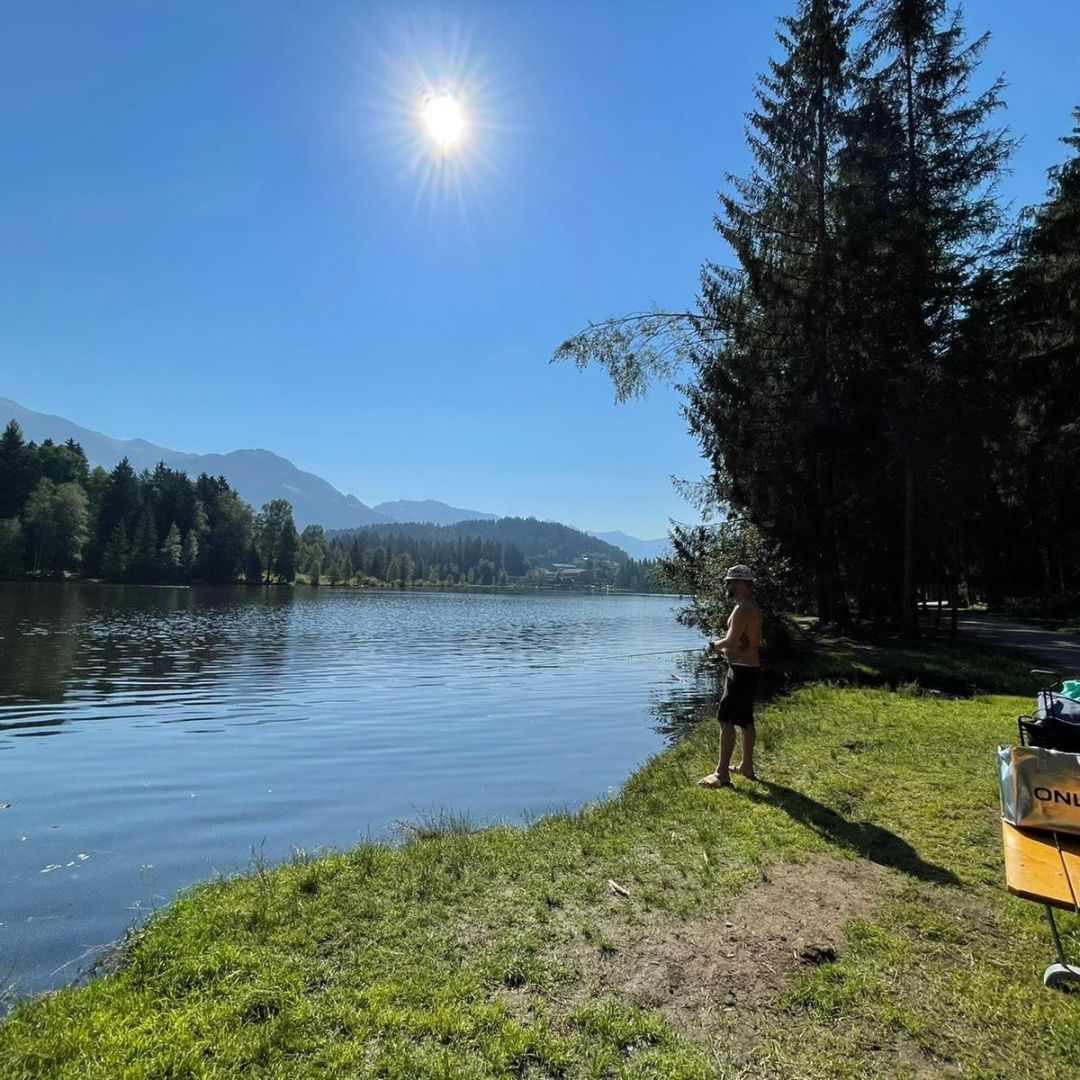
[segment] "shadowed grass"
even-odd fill
[[[0,1026],[0,1074],[4,1079],[114,1077],[358,1076],[363,1077],[808,1077],[921,1076],[1040,1077],[1080,1068],[1080,1010],[1075,999],[1043,989],[1039,978],[1051,952],[1042,909],[1007,896],[1002,887],[993,747],[1009,739],[1026,700],[991,695],[953,701],[875,688],[810,684],[775,700],[760,713],[762,782],[715,794],[694,785],[715,761],[717,729],[711,720],[631,777],[617,798],[517,828],[476,829],[450,814],[414,825],[398,849],[370,843],[313,859],[299,852],[291,863],[193,889],[134,936],[116,974],[23,1004]],[[892,881],[870,916],[851,923],[835,959],[809,968],[782,991],[748,1011],[702,1013],[693,1032],[596,973],[611,969],[627,936],[716,916],[782,862],[798,864],[821,855],[877,862]],[[823,666],[830,678],[907,680],[923,649],[870,652],[853,642],[858,671],[833,654]],[[990,690],[1015,676],[1000,656],[966,651],[961,679]],[[1080,953],[1080,924],[1064,916],[1066,949]]]

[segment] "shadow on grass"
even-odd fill
[[[768,790],[767,796],[745,788],[743,793],[753,801],[778,806],[794,819],[807,826],[832,843],[852,851],[874,863],[895,869],[923,881],[946,885],[961,885],[960,879],[948,869],[924,861],[907,841],[893,832],[867,822],[851,821],[819,802],[790,788],[766,781],[760,781]]]

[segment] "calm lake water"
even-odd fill
[[[706,686],[696,683],[683,649],[699,649],[703,639],[675,623],[673,597],[552,594],[465,594],[304,589],[274,591],[41,584],[0,584],[0,984],[20,995],[69,982],[128,927],[194,882],[247,867],[255,851],[273,861],[289,858],[292,848],[348,847],[364,837],[395,838],[394,823],[452,811],[482,823],[537,815],[605,797],[673,736]]]

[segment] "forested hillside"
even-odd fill
[[[354,573],[379,580],[406,583],[417,580],[446,584],[468,583],[486,585],[520,582],[563,587],[606,586],[644,591],[653,588],[653,562],[632,560],[625,552],[566,525],[529,518],[503,518],[493,521],[470,521],[442,526],[416,523],[331,532],[326,538],[327,557],[336,577]]]
[[[651,588],[652,563],[632,561],[624,552],[567,526],[528,519],[468,522],[450,526],[414,525],[375,526],[327,535],[321,525],[309,525],[299,534],[287,499],[270,500],[256,513],[223,478],[201,474],[193,480],[162,462],[138,474],[125,458],[110,473],[100,467],[91,469],[80,443],[27,442],[15,420],[0,435],[0,576],[50,578],[74,576],[134,583],[292,583],[300,573],[309,583],[391,585],[527,585],[557,587],[616,587],[640,590]]]
[[[555,522],[541,521],[535,518],[504,517],[493,520],[473,520],[444,525],[421,523],[407,523],[390,526],[374,525],[358,530],[337,530],[332,535],[344,537],[349,532],[362,532],[371,536],[397,535],[414,539],[442,542],[467,537],[513,546],[526,557],[551,563],[571,562],[586,555],[618,562],[625,561],[630,557],[622,549],[574,528]]]

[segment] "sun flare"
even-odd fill
[[[466,125],[464,112],[458,100],[450,94],[443,93],[428,97],[424,103],[422,113],[424,125],[430,137],[442,150],[448,150],[460,142],[464,133]]]

